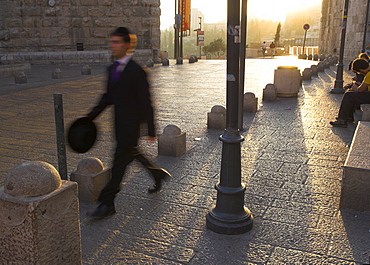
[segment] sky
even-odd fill
[[[283,22],[285,19],[286,12],[296,10],[322,2],[322,0],[248,0],[248,17],[255,17]],[[198,8],[204,15],[204,23],[215,23],[223,21],[226,21],[227,9],[227,0],[191,0],[191,8]],[[173,26],[174,22],[175,8],[175,0],[161,0],[161,9],[162,13],[161,18],[161,29],[166,29]]]

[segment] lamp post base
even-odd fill
[[[216,212],[216,208],[214,208],[207,214],[206,218],[206,222],[207,228],[217,233],[221,234],[234,235],[241,234],[245,233],[249,231],[253,228],[253,217],[251,213],[248,209],[244,207],[244,214],[235,218],[229,219],[221,213]]]
[[[342,94],[346,91],[345,90],[343,87],[344,81],[342,80],[336,80],[335,83],[334,87],[330,92],[330,93],[337,94]]]

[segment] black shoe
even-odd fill
[[[101,219],[111,215],[115,214],[116,212],[114,204],[112,205],[110,205],[102,203],[92,212],[88,212],[87,215],[88,216],[92,218],[99,219]]]
[[[163,180],[167,181],[171,175],[169,172],[164,169],[160,168],[157,169],[152,169],[150,170],[154,178],[155,182],[155,183],[152,188],[151,186],[148,190],[148,193],[154,193],[160,190],[162,186],[162,180]]]
[[[329,123],[334,127],[340,127],[347,128],[347,122],[344,120],[338,119],[337,121],[331,122]]]

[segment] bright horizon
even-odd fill
[[[257,18],[282,22],[284,22],[286,17],[286,13],[321,3],[323,0],[293,0],[295,1],[287,0],[265,0],[263,2],[256,0],[248,0],[248,18]],[[226,21],[227,17],[227,0],[191,0],[191,8],[196,8],[204,14],[204,23],[218,23],[216,22]],[[166,29],[173,26],[174,22],[175,6],[175,0],[161,0],[161,29]],[[263,3],[263,6],[260,4]]]

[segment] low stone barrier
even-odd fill
[[[77,167],[77,170],[71,173],[70,180],[78,183],[78,195],[81,202],[92,204],[93,203],[97,203],[101,191],[109,181],[111,177],[109,168],[105,168],[102,162],[98,158],[90,157],[91,158],[86,158],[80,161]]]
[[[212,107],[211,112],[210,111],[207,115],[207,128],[210,129],[224,130],[226,127],[226,111],[225,107],[218,105],[216,105]]]
[[[247,91],[244,95],[244,99],[243,110],[245,112],[253,113],[257,112],[258,104],[258,98],[256,98],[254,93],[248,92]]]
[[[263,90],[263,96],[262,100],[265,101],[275,101],[277,97],[277,90],[274,84],[267,84]]]
[[[340,204],[340,209],[347,209],[370,212],[370,146],[369,142],[370,134],[370,122],[359,121],[344,165],[343,170],[343,175],[341,191]]]
[[[318,76],[318,69],[317,65],[311,65],[311,72],[312,76]]]
[[[162,61],[162,66],[169,66],[169,59],[168,58],[164,58]]]
[[[0,264],[82,264],[79,212],[79,206],[77,194],[77,183],[60,179],[58,171],[49,163],[37,161],[23,163],[10,170],[6,178],[4,187],[0,187]]]
[[[302,80],[311,80],[312,76],[311,68],[305,68],[302,74]]]
[[[11,76],[17,74],[18,72],[22,72],[27,73],[31,71],[31,67],[30,63],[23,63],[21,64],[4,65],[0,65],[0,77],[5,76]]]
[[[15,83],[18,84],[23,84],[28,82],[27,75],[26,76],[24,72],[20,72],[16,74],[15,77]]]
[[[274,84],[277,90],[277,96],[280,97],[297,97],[298,92],[301,85],[301,77],[300,70],[295,66],[280,66],[275,70],[274,75]]]
[[[180,57],[179,56],[176,60],[176,64],[183,64],[183,59]]]
[[[158,154],[160,155],[177,157],[180,156],[185,153],[186,149],[186,133],[182,133],[181,130],[178,126],[174,125],[167,125],[164,129],[162,135],[161,133],[158,137]]]
[[[62,73],[60,68],[56,68],[52,73],[52,79],[61,79],[62,77]]]

